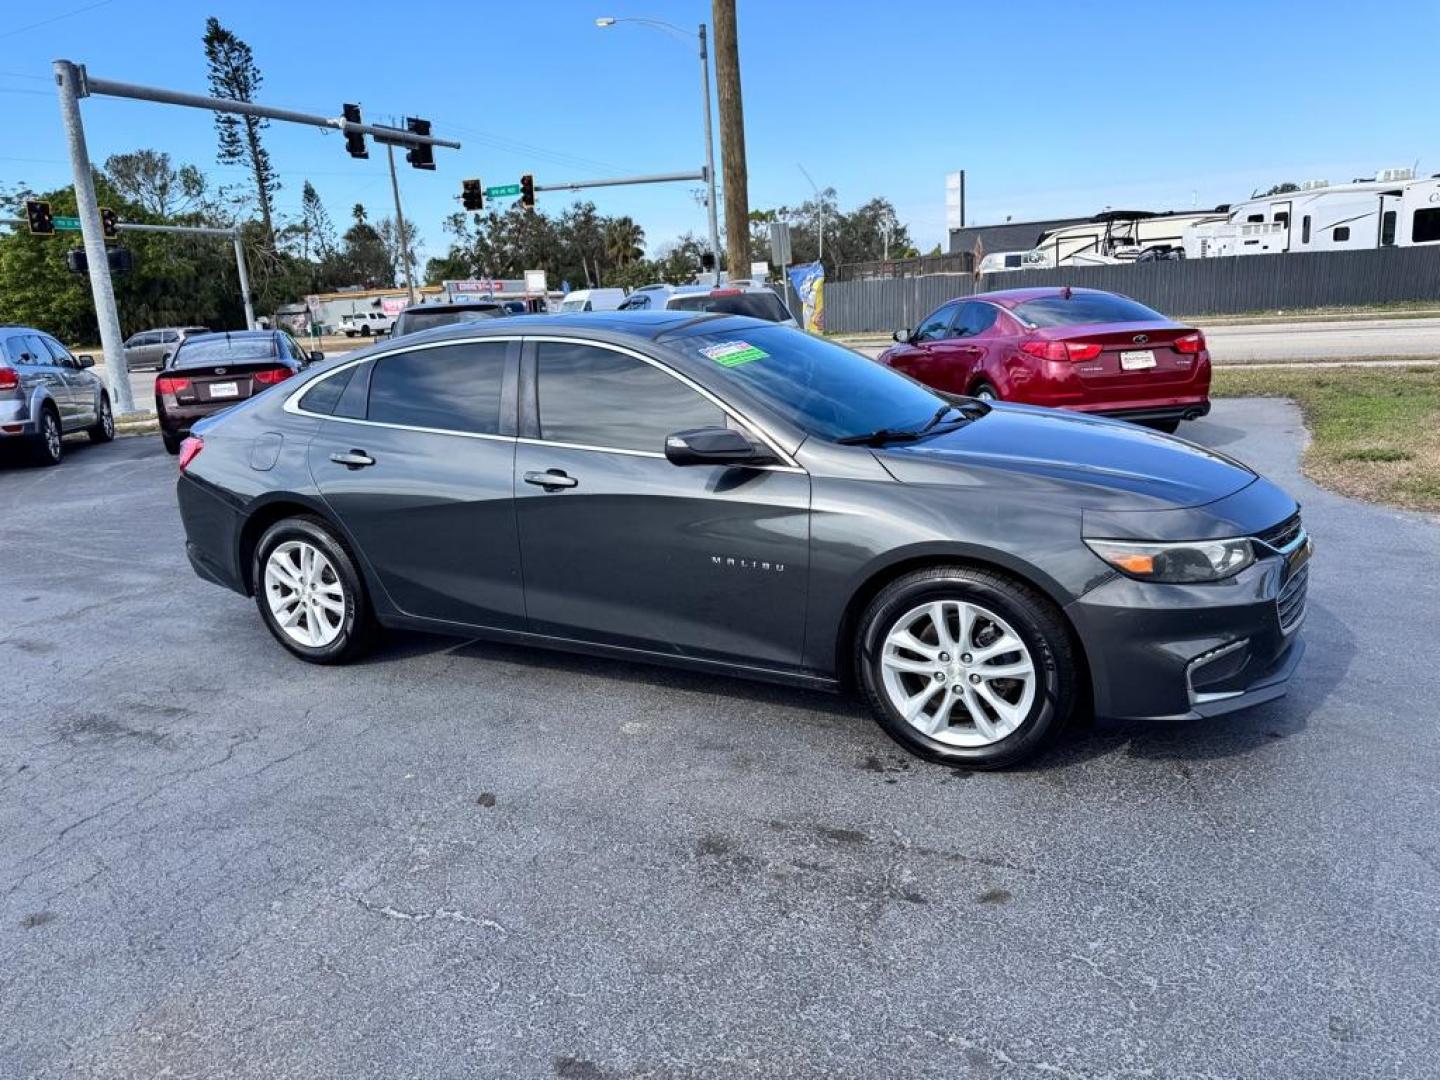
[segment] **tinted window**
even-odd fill
[[[1393,210],[1385,212],[1382,216],[1381,246],[1394,246],[1395,238],[1397,219],[1397,212]]]
[[[58,363],[63,362],[68,362],[70,359],[70,355],[67,350],[52,338],[42,336],[41,341],[47,348],[54,361]]]
[[[1028,323],[1037,326],[1087,325],[1112,323],[1166,321],[1164,316],[1126,297],[1105,293],[1083,293],[1076,291],[1067,298],[1060,295],[1024,302],[1014,307],[1014,313]]]
[[[41,365],[52,365],[52,358],[41,339],[35,335],[23,335],[23,351],[22,362]]]
[[[706,363],[714,363],[748,392],[760,397],[771,410],[802,429],[826,439],[866,433],[881,428],[910,428],[928,421],[945,401],[913,381],[844,347],[786,326],[748,327],[739,332],[688,335],[675,340],[674,345]],[[753,359],[735,361],[737,347],[745,349]]]
[[[354,365],[328,378],[322,379],[311,387],[301,398],[299,404],[302,409],[313,412],[330,414],[334,408],[359,365]]]
[[[791,316],[777,296],[767,291],[720,295],[702,293],[673,298],[667,306],[671,309],[702,311],[747,316],[773,322],[783,321]]]
[[[1311,219],[1309,215],[1302,216],[1302,243],[1308,244],[1310,240],[1311,228]]]
[[[1274,216],[1274,222],[1282,224],[1284,226],[1288,226],[1290,216],[1288,212],[1277,212]]]
[[[952,303],[943,306],[924,320],[914,333],[914,340],[919,341],[935,340],[944,337],[946,333],[951,320],[956,313],[958,305]]]
[[[1334,229],[1332,235],[1333,241],[1338,242],[1348,241],[1350,234],[1350,229],[1346,226],[1341,226]]]
[[[994,325],[999,312],[991,304],[968,302],[962,305],[960,314],[952,328],[951,336],[974,336],[984,332]]]
[[[1415,211],[1412,222],[1412,242],[1417,243],[1431,242],[1440,240],[1440,208],[1430,208]]]
[[[373,421],[462,432],[497,434],[507,342],[464,343],[426,348],[378,358],[371,377],[367,418]]]
[[[538,394],[541,437],[548,440],[600,447],[663,452],[665,436],[689,428],[725,425],[725,414],[717,406],[667,372],[630,356],[590,345],[542,342],[538,343]]]
[[[276,341],[270,334],[243,337],[215,334],[185,340],[175,351],[169,366],[175,368],[244,362],[274,358],[276,354]]]
[[[1263,214],[1251,214],[1247,216],[1247,223],[1259,223],[1264,221],[1264,217]]]
[[[649,308],[651,302],[649,297],[645,295],[636,293],[630,296],[620,305],[619,310],[641,310]]]
[[[498,308],[480,308],[406,312],[400,318],[402,334],[414,333],[442,326],[460,323],[479,321],[503,316],[503,309]]]
[[[170,330],[161,332],[160,337],[161,342],[166,344],[173,343],[178,340],[179,334],[175,331]]]

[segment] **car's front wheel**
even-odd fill
[[[105,443],[113,440],[115,433],[113,411],[107,394],[102,393],[96,423],[88,429],[88,435],[91,441],[97,443]]]
[[[346,548],[320,519],[311,517],[286,518],[267,529],[257,546],[252,571],[256,601],[263,621],[279,642],[295,655],[314,664],[344,663],[363,653],[373,639],[373,616],[361,575]]]
[[[908,573],[883,589],[868,606],[860,622],[855,661],[860,685],[877,720],[892,737],[917,755],[948,764],[979,769],[1006,768],[1034,755],[1064,727],[1075,707],[1080,685],[1076,659],[1060,615],[1040,593],[1006,576],[982,569],[940,565]]]
[[[969,396],[983,401],[990,402],[999,400],[999,394],[991,384],[982,380],[973,387]]]

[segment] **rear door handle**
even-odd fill
[[[524,474],[523,478],[526,483],[539,486],[548,491],[578,487],[578,480],[557,469],[552,469],[543,472],[537,471],[528,471]]]
[[[343,453],[338,452],[330,455],[330,461],[343,465],[352,470],[374,465],[376,460],[362,450],[352,448],[349,452]]]

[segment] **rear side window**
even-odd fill
[[[1440,208],[1428,208],[1415,211],[1412,221],[1412,243],[1422,243],[1440,241]]]
[[[968,302],[962,305],[961,311],[952,328],[951,336],[960,337],[974,336],[982,333],[993,326],[998,316],[998,310],[989,304],[975,302]]]
[[[538,342],[538,401],[541,438],[590,447],[663,452],[666,435],[692,428],[725,425],[725,412],[689,386],[659,368],[622,353],[590,345]]]
[[[359,365],[353,365],[332,376],[320,380],[300,398],[299,405],[304,410],[327,415],[331,414]]]
[[[498,434],[507,341],[457,344],[418,349],[378,358],[371,376],[367,417],[371,421],[465,433]]]
[[[1113,323],[1165,321],[1164,316],[1126,297],[1105,293],[1081,293],[1077,291],[1067,298],[1063,296],[1046,297],[1017,304],[1013,312],[1024,321],[1035,326],[1091,325]]]

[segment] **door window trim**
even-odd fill
[[[525,344],[546,342],[587,345],[626,355],[658,369],[697,393],[719,409],[728,419],[737,422],[744,432],[764,444],[783,464],[747,467],[769,471],[804,472],[792,456],[785,452],[763,427],[684,374],[658,360],[632,348],[614,343],[585,338],[553,335],[523,335]],[[520,434],[516,441],[524,444],[664,459],[664,452],[639,450],[564,442]],[[527,362],[533,366],[530,381],[532,406],[538,404],[538,357],[532,352]],[[528,359],[522,352],[522,371]]]
[[[348,360],[317,378],[308,380],[289,395],[282,405],[282,410],[293,415],[364,426],[474,439],[514,443],[518,440],[515,434],[469,432],[379,421],[315,412],[300,407],[300,399],[318,384],[359,365],[376,363],[386,358],[404,353],[453,345],[493,342],[517,343],[523,341],[520,335],[448,339],[404,346],[378,354]],[[501,422],[506,421],[505,408],[508,393],[512,409],[514,404],[512,376],[516,363],[518,350],[507,348],[501,395]]]

